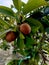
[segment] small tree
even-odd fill
[[[4,6],[0,6],[0,39],[4,40],[3,41],[1,45],[0,44],[0,48],[4,49],[5,50],[9,49],[10,48],[9,44],[11,43],[11,44],[13,48],[13,54],[16,54],[16,52],[20,53],[23,57],[24,58],[21,58],[17,60],[18,59],[13,59],[12,61],[7,64],[8,65],[15,65],[13,64],[18,65],[39,65],[40,59],[41,61],[40,65],[47,65],[46,62],[47,61],[49,61],[46,57],[46,54],[49,54],[49,35],[48,37],[49,31],[49,15],[48,15],[49,13],[48,8],[49,10],[49,6],[46,4],[48,4],[47,1],[43,0],[28,0],[28,2],[26,4],[20,0],[13,0],[14,7],[12,4],[11,8],[6,7]],[[14,13],[13,8],[17,9],[16,10]]]

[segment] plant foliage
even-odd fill
[[[18,65],[39,65],[40,62],[40,65],[47,65],[46,62],[47,61],[48,62],[49,61],[46,57],[46,55],[49,55],[49,14],[48,16],[49,12],[49,6],[46,4],[48,4],[47,1],[43,0],[28,0],[28,2],[26,4],[20,0],[12,0],[14,5],[13,7],[9,8],[4,6],[0,6],[0,38],[2,41],[0,45],[0,49],[1,48],[5,50],[9,49],[10,47],[11,46],[7,45],[11,43],[11,45],[13,48],[13,54],[16,55],[16,52],[21,53],[19,54],[23,56],[23,59],[22,57],[19,59],[20,58],[16,59],[12,59],[12,61],[11,61],[6,65],[15,65],[13,64]],[[20,25],[26,23],[29,25],[30,25],[31,29],[31,32],[27,35],[23,34],[20,30]],[[9,32],[10,31],[14,31],[16,35],[17,36],[15,40],[11,42],[7,42],[6,37],[7,32]],[[11,9],[14,8],[18,11],[16,13]],[[11,39],[13,37],[12,35]],[[41,59],[41,63],[40,61]]]

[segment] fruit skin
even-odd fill
[[[31,28],[29,24],[25,23],[24,23],[20,25],[20,31],[24,34],[26,35],[30,33],[31,32]]]
[[[8,33],[7,31],[6,37],[6,41],[10,42],[15,40],[16,38],[17,37],[15,32],[13,31],[9,31]]]

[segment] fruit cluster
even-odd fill
[[[31,28],[29,24],[28,23],[24,23],[19,26],[20,28],[19,27],[20,32],[21,32],[26,35],[30,33],[31,32]],[[9,42],[14,41],[17,37],[17,36],[16,32],[12,31],[8,31],[10,32],[7,32],[6,36],[6,40]]]

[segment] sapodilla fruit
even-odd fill
[[[16,38],[17,37],[15,32],[13,31],[9,31],[8,33],[7,31],[6,37],[6,41],[10,42],[15,40]]]
[[[24,34],[26,35],[30,33],[31,32],[31,28],[29,24],[28,23],[24,23],[20,25],[20,31]]]

